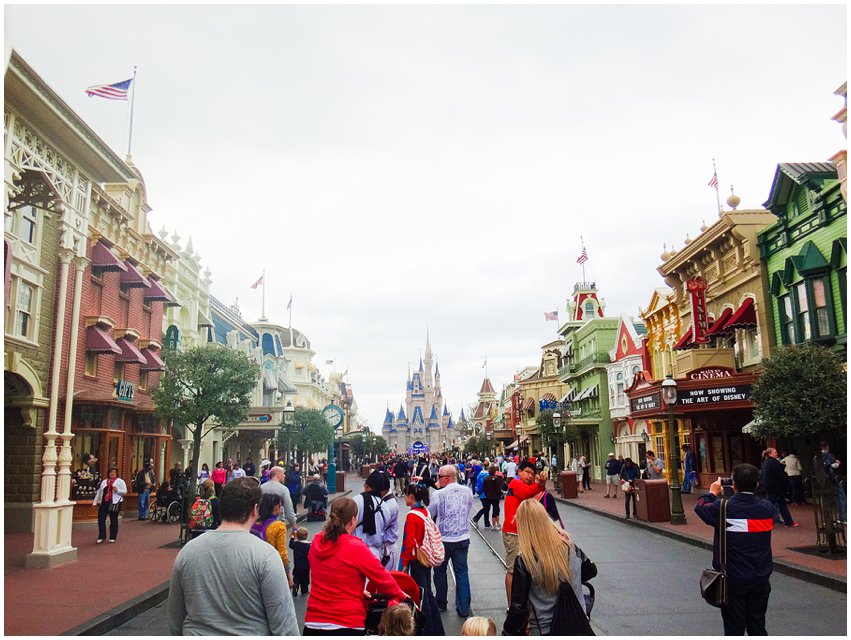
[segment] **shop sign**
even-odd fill
[[[707,286],[706,280],[701,276],[697,276],[687,281],[687,289],[691,296],[691,301],[693,320],[693,343],[698,344],[705,344],[709,342],[708,334],[708,320],[706,308],[705,293]]]
[[[135,385],[132,383],[122,379],[118,379],[115,385],[114,397],[119,400],[128,402],[132,401],[135,391]]]
[[[688,378],[694,380],[721,378],[728,378],[734,376],[734,370],[726,367],[703,367],[705,368],[695,369],[688,374]]]
[[[654,393],[632,399],[631,402],[631,410],[634,412],[657,409],[661,408],[661,397],[660,393]]]
[[[751,385],[731,385],[727,386],[720,386],[711,388],[699,389],[678,390],[678,405],[687,406],[696,406],[723,403],[748,401],[750,399]]]
[[[243,422],[250,423],[271,423],[272,419],[271,414],[249,414]]]

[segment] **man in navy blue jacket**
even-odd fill
[[[725,635],[742,635],[747,631],[748,635],[766,635],[765,618],[770,591],[769,579],[772,572],[771,533],[774,523],[774,505],[754,495],[759,479],[759,470],[751,464],[739,464],[732,469],[733,496],[728,500],[726,517],[727,547],[728,604],[721,609]],[[709,486],[710,493],[699,499],[694,508],[696,514],[705,522],[715,528],[713,550],[713,567],[720,571],[719,552],[720,497],[723,491],[720,478]]]

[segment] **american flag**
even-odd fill
[[[87,88],[85,92],[89,97],[95,96],[113,100],[127,100],[130,85],[133,80],[132,78],[127,80],[113,84],[99,85],[94,85]]]
[[[717,176],[717,172],[716,171],[713,175],[712,179],[709,181],[708,185],[709,187],[717,189],[719,185]]]
[[[581,254],[577,259],[577,263],[581,265],[582,264],[583,264],[588,260],[588,256],[585,248],[583,246]]]
[[[545,320],[546,321],[558,321],[558,310],[554,310],[556,311],[548,312],[544,312]]]
[[[264,284],[264,276],[262,276],[256,280],[251,286],[250,288],[255,289],[259,286]]]

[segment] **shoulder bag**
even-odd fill
[[[726,547],[727,529],[726,522],[727,500],[722,498],[720,509],[719,536],[719,555],[720,571],[709,569],[703,571],[700,577],[699,583],[701,594],[705,601],[712,606],[717,607],[727,606],[728,596],[726,566]]]

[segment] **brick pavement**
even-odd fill
[[[116,608],[128,608],[151,592],[162,591],[169,579],[173,562],[180,549],[178,542],[179,525],[139,521],[133,516],[120,520],[117,542],[96,544],[97,522],[81,522],[73,524],[72,543],[77,548],[78,560],[50,569],[25,568],[24,563],[33,546],[33,535],[29,533],[6,533],[4,537],[4,635],[60,635],[105,615],[114,617]],[[331,498],[349,494],[353,486],[360,482],[356,474],[347,474],[345,493],[332,494]],[[296,514],[302,518],[306,513],[301,507]]]

